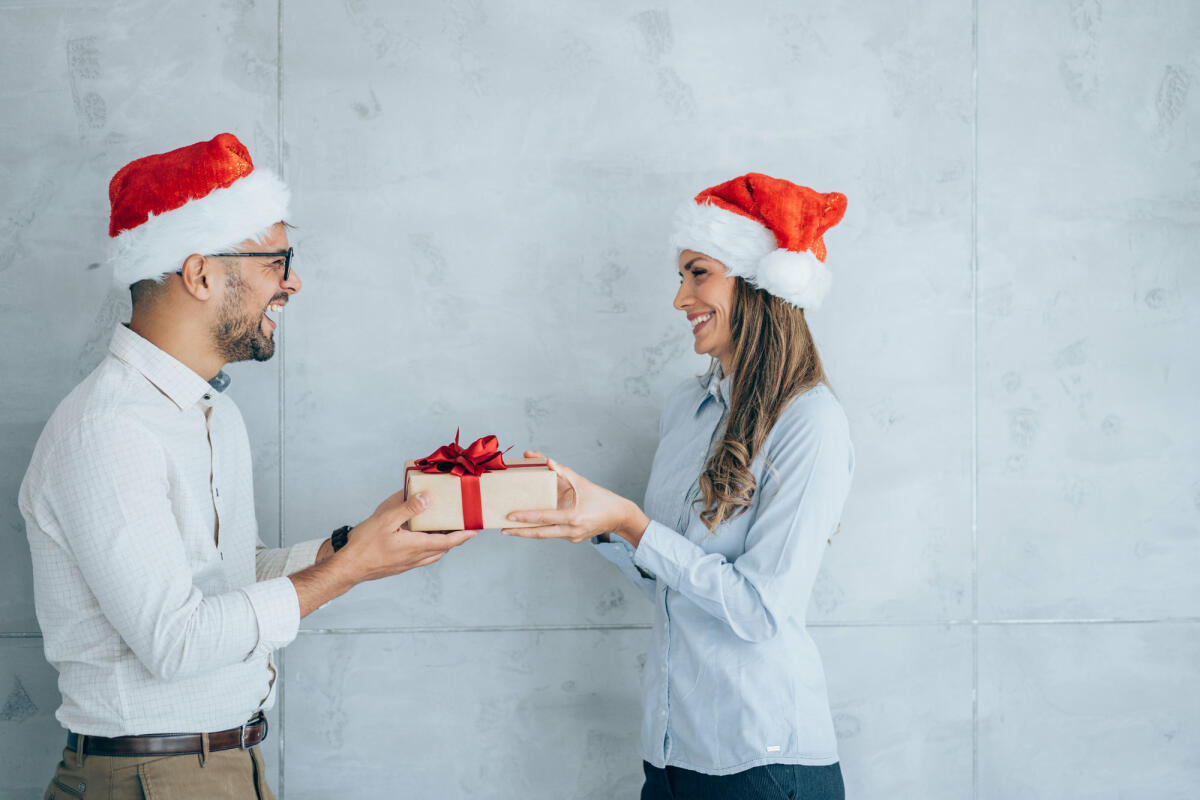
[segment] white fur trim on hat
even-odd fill
[[[795,306],[809,310],[817,310],[829,292],[832,282],[832,271],[811,252],[777,249],[761,260],[757,275],[752,282],[769,293],[785,300]]]
[[[671,242],[678,251],[695,250],[723,263],[731,274],[750,279],[756,274],[760,260],[778,247],[774,233],[757,221],[713,204],[688,201],[677,210]]]
[[[813,310],[818,309],[831,288],[832,272],[813,253],[793,251],[778,248],[776,237],[770,229],[755,220],[713,204],[689,201],[677,210],[671,241],[677,252],[687,249],[699,252],[723,263],[731,274],[739,276],[756,286],[798,307]]]
[[[124,288],[144,279],[157,279],[180,268],[185,259],[193,253],[208,254],[232,249],[244,240],[260,238],[273,225],[287,218],[290,193],[283,181],[268,170],[256,169],[225,188],[217,189],[178,208],[150,218],[139,226],[125,230],[110,241],[108,262],[112,265],[114,285]]]

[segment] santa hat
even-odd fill
[[[113,284],[123,288],[145,279],[159,279],[162,275],[178,270],[188,255],[224,252],[247,239],[256,239],[287,216],[289,191],[279,178],[268,171],[255,168],[245,147],[233,134],[221,133],[211,140],[135,160],[118,171],[108,186],[111,206],[109,261],[113,268]]]
[[[798,307],[808,309],[818,308],[830,289],[833,275],[824,263],[826,251],[822,235],[840,221],[846,210],[847,198],[839,193],[823,193],[760,173],[750,173],[705,190],[678,210],[671,240],[677,251],[695,250],[723,263],[730,273]]]

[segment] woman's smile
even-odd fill
[[[691,326],[694,335],[698,335],[701,330],[705,325],[709,321],[713,318],[714,312],[707,312],[705,313],[688,315],[688,320]]]

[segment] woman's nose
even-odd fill
[[[673,306],[677,309],[684,310],[691,297],[691,293],[687,286],[686,282],[682,282],[675,296]]]

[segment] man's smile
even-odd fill
[[[267,335],[272,334],[278,324],[276,317],[270,316],[273,314],[277,315],[282,312],[287,302],[286,298],[281,300],[278,299],[271,302],[267,307],[263,314],[263,322],[262,327]]]

